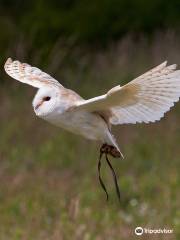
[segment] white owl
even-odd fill
[[[106,159],[115,177],[114,171],[107,157],[107,154],[117,157],[123,156],[111,132],[111,125],[124,124],[132,123],[132,124],[144,122],[145,123],[154,122],[160,120],[164,115],[179,99],[180,95],[180,70],[176,70],[176,65],[166,66],[167,62],[165,62],[123,86],[119,85],[113,88],[103,95],[86,100],[81,97],[75,92],[64,87],[56,80],[49,75],[43,72],[39,69],[18,61],[13,61],[9,58],[6,62],[4,67],[7,74],[19,81],[33,86],[39,89],[33,101],[33,107],[37,116],[55,125],[68,130],[74,133],[82,135],[89,139],[101,141],[103,144],[100,150],[100,156],[98,166],[100,182],[107,195],[107,192],[100,175],[101,157],[104,152]],[[116,188],[118,196],[120,196],[116,178],[115,179]]]

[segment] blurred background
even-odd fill
[[[138,226],[157,229],[166,227],[174,230],[174,234],[164,235],[153,235],[153,239],[179,239],[180,219],[179,203],[180,199],[179,191],[180,181],[178,174],[180,167],[180,152],[179,148],[180,136],[180,106],[179,102],[160,122],[148,125],[144,124],[117,126],[112,129],[125,156],[124,162],[113,158],[111,161],[118,175],[122,194],[122,199],[120,205],[117,200],[111,174],[104,164],[103,169],[103,177],[110,194],[110,201],[107,203],[103,192],[99,185],[97,173],[97,160],[99,152],[99,145],[57,128],[35,117],[31,104],[36,89],[13,80],[5,74],[3,67],[5,60],[9,57],[15,58],[40,68],[52,75],[63,85],[76,91],[85,98],[93,97],[102,94],[114,86],[126,83],[144,72],[166,60],[170,63],[180,64],[180,0],[168,0],[147,1],[137,0],[60,0],[33,0],[29,1],[17,0],[0,0],[0,92],[1,100],[0,123],[0,239],[7,240],[28,240],[95,239],[99,240],[130,239],[135,239],[134,228]],[[151,235],[143,234],[140,239],[152,239]]]

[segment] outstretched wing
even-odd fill
[[[49,75],[39,69],[35,67],[33,67],[26,63],[22,63],[16,60],[14,61],[10,58],[8,58],[4,66],[4,68],[7,74],[13,78],[19,81],[33,86],[34,87],[38,88],[50,86],[61,87],[63,87],[60,83]]]
[[[180,94],[180,70],[175,70],[177,65],[166,66],[167,62],[165,62],[160,65],[156,67],[144,74],[125,85],[123,87],[117,86],[113,88],[104,95],[87,100],[79,101],[77,105],[77,109],[92,111],[110,110],[112,114],[109,119],[112,124],[118,124],[143,122],[147,123],[150,122],[154,122],[161,119],[168,110],[179,100]]]

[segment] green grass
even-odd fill
[[[0,239],[7,240],[37,240],[86,239],[108,240],[121,239],[135,239],[134,228],[138,226],[153,228],[162,228],[166,227],[174,230],[174,234],[168,235],[168,239],[178,239],[178,232],[180,228],[179,195],[179,156],[180,128],[179,121],[180,117],[179,104],[159,123],[147,125],[125,126],[120,126],[113,129],[126,160],[111,159],[112,163],[117,172],[122,195],[121,204],[118,203],[111,174],[103,161],[103,177],[110,195],[110,201],[106,202],[104,193],[98,184],[97,167],[97,160],[99,152],[99,144],[91,142],[52,126],[35,117],[30,103],[35,91],[7,79],[9,85],[1,89],[0,142]],[[82,95],[93,96],[118,83],[118,78],[127,81],[133,76],[133,68],[126,69],[122,72],[117,70],[119,65],[121,70],[127,65],[127,61],[112,68],[113,64],[107,69],[109,57],[103,57],[100,62],[104,65],[99,67],[97,59],[90,67],[80,73],[78,80],[73,82],[73,73],[64,72],[64,76],[69,77],[69,87],[79,90]],[[166,235],[153,235],[154,239],[165,239]],[[140,239],[152,239],[150,235],[143,235]],[[136,64],[138,69],[142,60],[142,54]],[[98,84],[92,89],[93,81]],[[128,60],[129,66],[132,61]]]

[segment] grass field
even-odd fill
[[[35,90],[14,81],[6,77],[6,83],[1,87],[0,138],[0,240],[48,240],[75,239],[92,240],[136,239],[134,228],[138,226],[150,228],[165,228],[173,229],[175,233],[168,235],[153,235],[153,239],[179,239],[180,219],[179,204],[180,200],[179,187],[180,152],[179,148],[180,136],[180,105],[178,104],[158,123],[146,125],[117,126],[113,130],[125,156],[125,160],[112,159],[112,163],[117,172],[122,195],[122,199],[120,205],[117,200],[111,174],[104,164],[103,169],[103,176],[110,194],[110,200],[108,204],[98,182],[97,169],[97,161],[100,144],[91,142],[52,126],[35,117],[31,105],[32,98]],[[165,56],[178,63],[179,48],[170,46],[170,41],[167,36],[162,44],[155,40],[149,49],[146,42],[135,44],[126,39],[106,52],[93,55],[83,59],[79,63],[64,69],[55,70],[55,75],[61,77],[67,87],[71,88],[88,97],[95,96],[120,83],[124,83],[153,66],[164,60]],[[152,235],[141,235],[141,239],[152,239]]]

